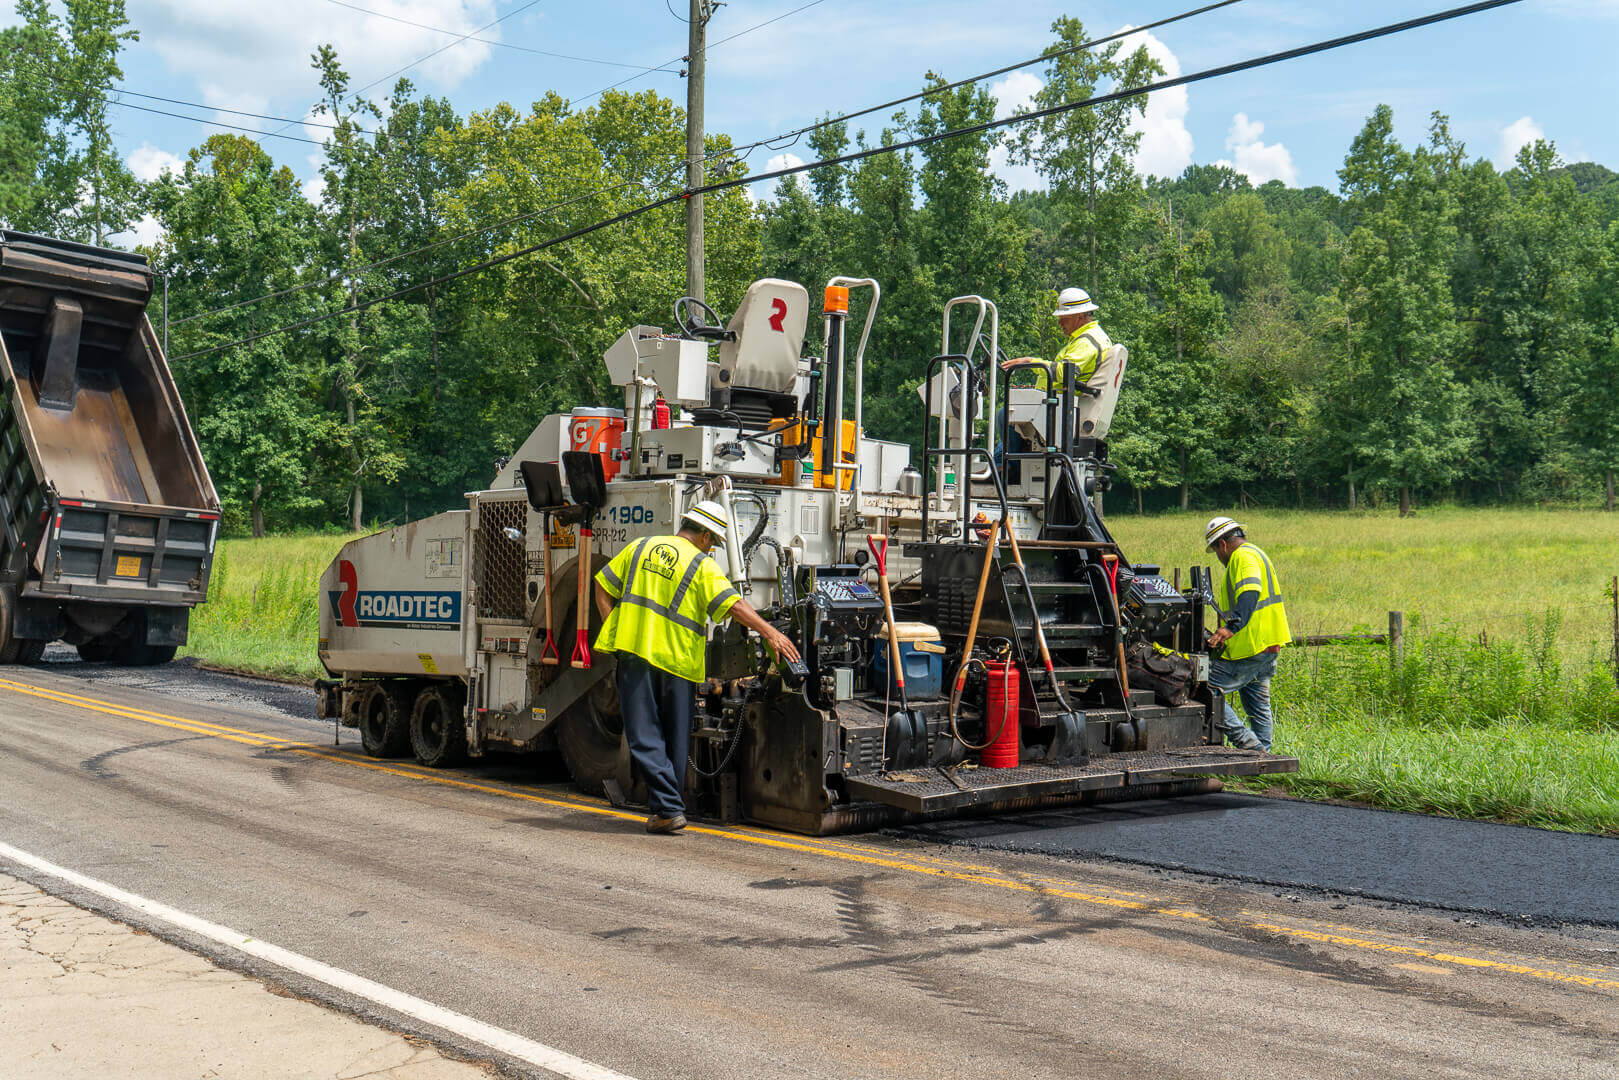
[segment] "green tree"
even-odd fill
[[[178,175],[168,174],[150,186],[150,203],[164,235],[153,255],[155,268],[169,276],[174,307],[173,351],[178,356],[233,341],[315,313],[318,295],[305,290],[211,315],[207,312],[297,287],[315,252],[315,216],[290,169],[278,167],[256,143],[242,136],[219,134],[191,152]],[[287,523],[317,519],[323,502],[312,485],[317,455],[332,427],[319,398],[320,371],[303,342],[284,334],[243,345],[204,353],[172,366],[228,515],[245,514],[255,537],[264,535],[270,514]]]
[[[1619,222],[1610,225],[1599,246],[1595,270],[1587,279],[1581,300],[1589,347],[1582,362],[1574,367],[1568,380],[1571,433],[1589,469],[1602,478],[1607,511],[1616,509],[1615,475],[1619,468]]]
[[[1356,442],[1362,472],[1369,482],[1398,489],[1402,516],[1410,513],[1412,489],[1430,490],[1454,480],[1471,444],[1465,394],[1452,369],[1460,342],[1451,298],[1449,273],[1455,240],[1454,205],[1438,180],[1435,155],[1423,147],[1409,152],[1394,139],[1392,109],[1380,105],[1355,139],[1340,175],[1353,228],[1344,262],[1342,293],[1353,320],[1349,345],[1365,365],[1365,379],[1355,392],[1361,408],[1359,429],[1341,432]]]
[[[1121,232],[1116,223],[1128,218],[1127,208],[1139,199],[1133,163],[1141,136],[1131,125],[1145,110],[1148,98],[1144,95],[1095,106],[1075,108],[1017,126],[1009,157],[1016,163],[1033,163],[1048,182],[1053,197],[1067,215],[1060,241],[1062,255],[1054,260],[1052,281],[1080,276],[1093,287],[1100,281],[1098,275],[1122,256]],[[1032,100],[1035,111],[1091,98],[1101,93],[1144,85],[1164,71],[1143,46],[1121,57],[1122,43],[1114,42],[1101,49],[1078,49],[1047,62],[1043,85]],[[1064,15],[1051,24],[1056,37],[1051,50],[1073,48],[1087,40],[1082,22]]]

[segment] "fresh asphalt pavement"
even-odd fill
[[[904,830],[902,835],[981,848],[1045,854],[1067,859],[1102,858],[1281,887],[1310,889],[1520,920],[1619,925],[1619,841],[1609,838],[1282,799],[1221,794],[927,824]]]
[[[514,759],[442,773],[359,755],[354,734],[314,722],[308,691],[205,673],[183,664],[144,672],[64,662],[0,670],[0,840],[33,855],[634,1077],[1064,1076],[1217,1077],[1262,1070],[1297,1076],[1619,1076],[1619,931],[1611,925],[1619,842],[1245,797],[1223,796],[959,822],[899,834],[814,840],[751,827],[705,826],[677,838],[649,837],[629,818]],[[455,1036],[258,964],[224,954],[219,959],[381,1022],[478,1053]],[[100,905],[13,865],[0,868],[93,907]]]

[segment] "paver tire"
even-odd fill
[[[466,728],[463,713],[464,695],[459,686],[445,683],[433,683],[423,687],[416,697],[411,711],[409,730],[411,747],[417,761],[425,766],[438,768],[456,764],[466,756]]]
[[[409,719],[410,697],[407,685],[397,681],[374,682],[368,689],[361,703],[359,724],[363,748],[368,755],[379,758],[395,758],[404,756],[410,749]]]
[[[76,650],[83,661],[91,663],[106,663],[114,661],[117,651],[117,641],[105,636],[90,639],[77,645]]]

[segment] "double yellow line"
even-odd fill
[[[855,841],[803,837],[750,826],[692,825],[686,831],[784,851],[816,855],[845,862],[1067,900],[1114,909],[1217,925],[1216,918],[1148,895],[1052,878],[1016,880],[997,868],[920,854],[897,858],[891,850]],[[143,709],[0,677],[0,689],[85,710],[255,747],[305,756],[441,786],[639,823],[643,817],[584,796],[563,797],[468,780],[457,775],[386,764],[338,753],[309,742],[285,740],[254,731]],[[1485,973],[1523,976],[1592,990],[1617,991],[1619,982],[1610,968],[1592,967],[1593,975],[1559,970],[1541,960],[1497,959],[1386,941],[1352,927],[1308,928],[1277,922],[1273,915],[1241,911],[1242,927],[1313,944],[1369,951],[1393,957],[1427,960]]]

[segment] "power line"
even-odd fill
[[[1053,51],[990,71],[921,91],[896,99],[824,120],[747,145],[751,148],[789,138],[795,139],[822,128],[903,105],[927,97],[986,80],[1039,63],[1045,62],[1179,22],[1213,11],[1238,4],[1242,0],[1220,0],[1215,2],[1149,23]]]
[[[552,238],[389,293],[231,342],[194,351],[173,359],[175,363],[224,349],[232,348],[364,310],[381,303],[465,277],[605,229],[691,197],[868,158],[1031,121],[1250,70],[1396,34],[1521,2],[1523,0],[1483,0],[1472,4],[1197,72],[991,121],[747,177],[718,181],[653,201]]]
[[[353,91],[356,96],[446,51],[510,18],[522,13],[537,5],[542,0],[531,0],[527,3],[459,37],[455,40]]]
[[[1093,107],[1262,67],[1375,39],[1517,3],[1523,0],[1482,0],[1475,3],[1299,47],[1156,82],[965,127],[755,175],[746,178],[721,181],[688,191],[689,195],[703,194],[781,177],[921,146],[943,139],[976,134],[1071,111],[1083,107]]]
[[[687,59],[683,56],[676,56],[655,67],[651,67],[589,94],[577,99],[570,99],[570,104],[576,105],[591,100],[654,71],[666,70],[668,65]],[[824,0],[809,0],[809,2],[782,14],[754,25],[708,45],[710,49],[740,37],[824,2]]]
[[[586,200],[631,186],[642,185],[640,180],[627,180],[486,225],[360,266],[348,267],[323,279],[300,284],[171,321],[171,326],[177,326],[310,289],[331,285],[354,275],[363,273],[473,237],[492,230],[523,222]]]
[[[270,137],[306,143],[318,146],[325,146],[323,142],[300,136],[282,134],[280,131],[269,131],[221,122],[140,105],[131,102],[119,101],[101,95],[101,100],[110,105],[186,120],[211,126],[250,133],[263,137]],[[290,121],[289,124],[302,123],[299,121]]]
[[[565,54],[502,41],[474,37],[467,39],[481,44],[578,62],[643,70],[640,66],[631,63]],[[341,0],[327,0],[327,2],[367,15],[438,33],[455,35],[460,32],[418,22],[367,8]]]

